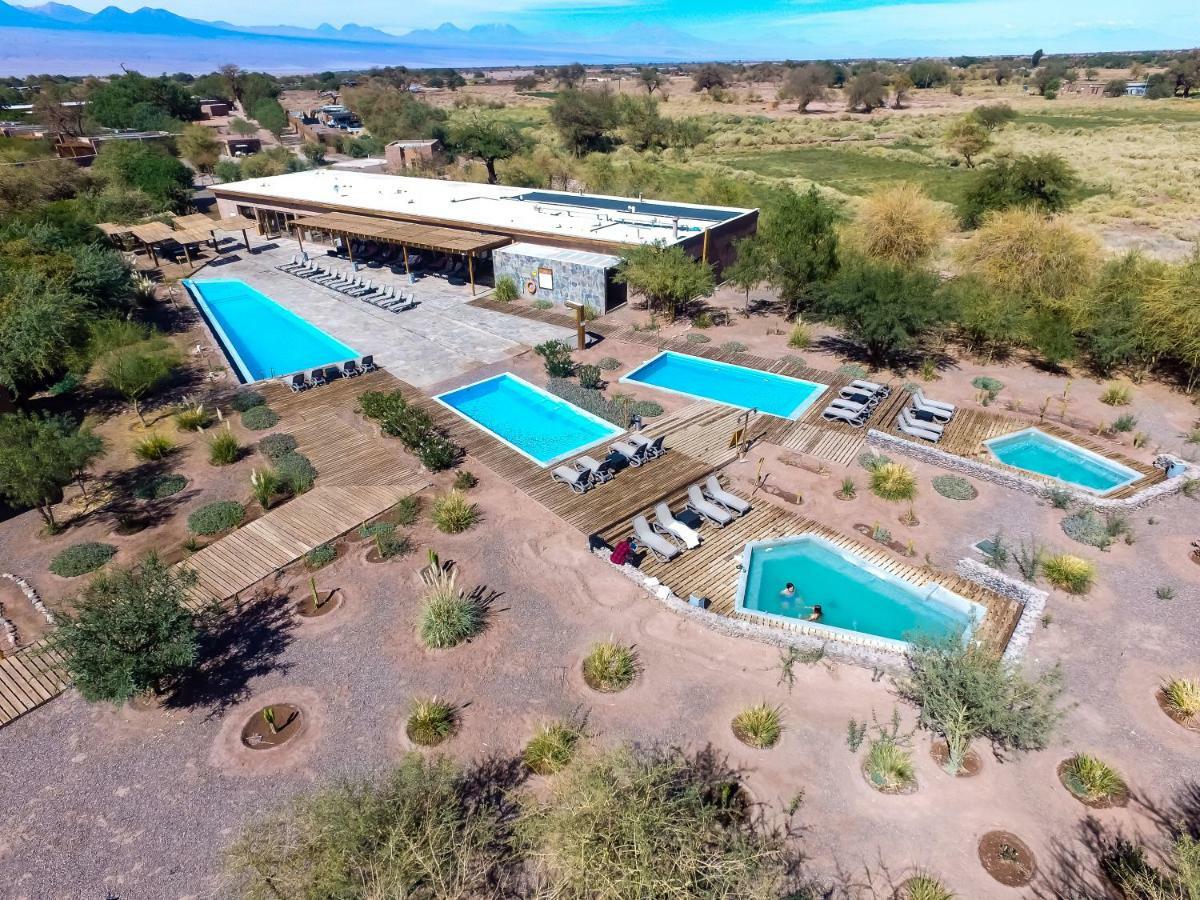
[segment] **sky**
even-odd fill
[[[144,5],[160,6],[189,17],[226,20],[241,25],[341,25],[350,22],[377,27],[397,34],[450,21],[461,27],[502,22],[535,34],[557,31],[602,34],[630,27],[663,27],[681,30],[708,41],[766,50],[773,56],[854,55],[857,51],[883,54],[1020,52],[1107,49],[1177,48],[1200,45],[1200,3],[1138,3],[1127,0],[809,0],[443,0],[429,4],[374,0],[335,3],[329,0],[211,0],[116,0],[116,5],[132,10]],[[110,0],[77,0],[73,5],[94,11],[110,4]]]

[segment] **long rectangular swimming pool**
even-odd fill
[[[502,374],[437,396],[435,400],[541,466],[547,466],[560,462],[597,444],[623,434],[622,429],[509,373]]]
[[[842,632],[864,633],[899,645],[918,633],[936,638],[969,633],[985,616],[984,608],[936,585],[920,587],[894,577],[857,554],[847,551],[816,535],[801,535],[748,543],[744,555],[736,608],[785,621],[806,621],[816,605],[821,606],[821,618],[809,625],[818,630],[828,630],[832,639]],[[794,595],[785,594],[787,583],[794,585]]]
[[[358,358],[357,352],[240,280],[183,280],[183,284],[190,292],[243,382],[252,382],[299,372]]]
[[[987,441],[985,445],[997,460],[1009,466],[1049,477],[1103,496],[1143,477],[1138,471],[1068,441],[1060,439],[1035,428],[1030,428]]]
[[[670,392],[712,401],[743,409],[752,409],[782,418],[795,419],[805,412],[829,386],[821,384],[741,366],[664,350],[623,377],[619,381],[645,385]]]

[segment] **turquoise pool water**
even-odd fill
[[[182,283],[191,293],[244,382],[252,382],[299,372],[358,358],[359,354],[241,280],[186,280]]]
[[[1055,437],[1035,428],[1031,428],[985,442],[991,453],[1001,462],[1019,469],[1047,476],[1098,494],[1105,494],[1137,480],[1142,473],[1067,441]]]
[[[976,622],[983,620],[984,608],[938,586],[920,588],[890,575],[864,559],[812,534],[750,543],[745,550],[749,560],[743,567],[736,608],[789,620],[806,620],[814,603],[822,606],[823,615],[818,623],[809,623],[836,636],[839,631],[865,634],[901,643],[917,633],[938,637],[969,633]],[[791,599],[781,593],[790,581],[797,590]]]
[[[600,442],[612,439],[623,433],[621,429],[509,373],[505,373],[437,396],[436,400],[543,467],[557,463]]]
[[[744,409],[755,408],[762,412],[784,418],[796,419],[827,389],[825,385],[712,360],[666,351],[651,359],[623,377],[619,381],[640,384],[688,396],[709,400]]]

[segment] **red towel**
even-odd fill
[[[624,565],[632,550],[631,542],[626,538],[617,544],[610,556],[610,561],[615,565]]]

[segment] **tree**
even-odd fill
[[[488,184],[496,184],[498,180],[495,165],[498,160],[507,160],[523,151],[527,145],[520,131],[509,122],[479,111],[471,111],[451,121],[448,136],[448,144],[453,151],[469,157],[480,159],[488,172]]]
[[[554,71],[555,80],[562,86],[569,89],[575,89],[586,79],[586,68],[580,63],[576,62],[571,64],[557,67]]]
[[[0,493],[14,505],[37,508],[48,530],[57,531],[58,527],[53,510],[63,488],[76,477],[75,465],[80,460],[74,424],[64,418],[18,413],[0,416]]]
[[[964,116],[951,124],[947,129],[944,136],[944,142],[947,148],[961,156],[969,169],[975,167],[974,158],[991,146],[991,140],[986,129],[970,116]]]
[[[623,96],[618,99],[618,106],[624,133],[625,142],[639,152],[665,147],[670,137],[671,124],[660,115],[657,101],[650,96],[642,97]]]
[[[323,165],[326,161],[325,154],[325,148],[322,143],[309,141],[304,143],[301,149],[304,156],[312,165],[317,166]]]
[[[128,141],[112,141],[105,144],[93,166],[93,172],[114,186],[142,191],[156,202],[161,209],[179,210],[185,207],[190,196],[193,179],[191,171],[157,144]]]
[[[1039,48],[1039,49],[1035,51],[1031,58],[1031,68],[1037,68],[1044,54],[1043,50]]]
[[[1163,344],[1147,325],[1145,308],[1147,296],[1153,287],[1166,273],[1165,264],[1146,258],[1134,250],[1124,255],[1105,262],[1090,290],[1081,297],[1075,312],[1075,322],[1080,341],[1092,367],[1100,375],[1108,378],[1117,368],[1128,367],[1141,374],[1151,367]]]
[[[921,724],[945,737],[949,749],[946,770],[955,775],[962,767],[973,739],[986,736],[997,749],[1038,750],[1045,748],[1054,730],[1064,715],[1058,704],[1062,691],[1062,671],[1056,666],[1031,681],[993,652],[956,637],[939,640],[917,638],[908,657],[908,674],[895,682],[901,695],[919,707]]]
[[[850,235],[857,249],[873,261],[912,266],[927,260],[937,249],[950,226],[942,208],[927,197],[920,187],[911,183],[902,182],[890,187],[879,188],[861,202]]]
[[[988,212],[1018,207],[1027,207],[1047,214],[1061,212],[1069,206],[1071,197],[1079,185],[1079,180],[1067,162],[1061,157],[1051,152],[1033,155],[1001,156],[979,170],[965,189],[961,207],[962,223],[967,227],[976,227]]]
[[[515,79],[513,83],[514,89],[518,92],[527,92],[535,90],[540,82],[535,75],[524,75]]]
[[[996,290],[975,275],[963,275],[947,280],[939,289],[951,311],[951,316],[969,349],[989,362],[996,356],[1003,356],[1011,346],[1023,339],[1028,303]]]
[[[56,633],[57,645],[77,689],[86,700],[120,703],[149,692],[160,694],[170,681],[188,672],[197,662],[201,632],[194,613],[188,608],[188,591],[196,582],[195,573],[173,570],[152,555],[132,567],[100,572],[74,601],[72,612],[61,615]]]
[[[908,99],[909,94],[913,87],[913,83],[909,76],[903,73],[898,73],[893,77],[891,85],[893,93],[893,108],[898,110],[902,108],[904,101]]]
[[[724,88],[728,86],[728,75],[725,67],[712,63],[707,63],[697,68],[693,74],[693,92],[707,91],[711,94],[714,89]]]
[[[1044,96],[1057,92],[1068,71],[1065,62],[1054,60],[1039,68],[1033,75],[1032,82],[1037,91]]]
[[[1001,102],[993,104],[984,104],[977,107],[970,113],[970,117],[990,132],[1002,129],[1006,125],[1018,118],[1018,114],[1009,104]]]
[[[1112,79],[1107,82],[1104,89],[1104,95],[1108,97],[1121,97],[1126,95],[1128,86],[1128,82],[1123,79]]]
[[[993,74],[993,78],[998,86],[1011,79],[1013,75],[1013,68],[1011,63],[1002,60],[996,64]]]
[[[166,381],[179,364],[178,353],[162,339],[152,339],[145,342],[121,348],[110,353],[98,363],[101,379],[104,384],[122,395],[132,406],[142,425],[146,425],[141,406],[143,400]]]
[[[919,60],[910,66],[907,73],[913,86],[922,89],[927,89],[945,85],[951,81],[951,73],[947,66],[942,63],[931,60]]]
[[[200,125],[188,125],[184,129],[177,142],[178,149],[183,158],[191,162],[200,172],[210,172],[220,158],[221,146],[210,129]]]
[[[224,86],[224,96],[231,98],[241,103],[243,99],[244,73],[236,64],[229,63],[221,66],[217,73]]]
[[[62,369],[63,362],[90,310],[59,281],[34,271],[19,271],[0,275],[0,384],[19,397]]]
[[[655,68],[651,67],[643,67],[639,69],[638,76],[648,95],[652,95],[657,90],[663,87],[667,80],[665,76]]]
[[[87,469],[105,452],[105,442],[89,428],[85,426],[81,426],[68,435],[62,446],[65,462],[84,498],[88,497],[86,482]]]
[[[363,85],[342,90],[342,102],[358,114],[371,134],[384,143],[402,139],[431,138],[444,139],[447,112],[419,99],[406,89],[399,90],[385,79],[376,78]]]
[[[874,108],[881,108],[886,105],[887,89],[887,82],[883,75],[873,70],[856,74],[846,85],[845,89],[847,108],[853,111],[860,110],[869,114]]]
[[[136,72],[128,72],[123,75],[114,77],[93,89],[88,99],[87,113],[97,124],[112,128],[129,128],[141,130],[177,130],[186,122],[193,121],[199,117],[199,104],[184,86],[166,77],[148,78]]]
[[[765,244],[770,261],[770,280],[778,289],[791,315],[811,298],[816,287],[833,275],[838,266],[838,241],[836,227],[839,217],[835,208],[818,193],[814,187],[802,195],[789,190],[775,193],[765,207],[759,233]]]
[[[694,298],[711,296],[715,287],[712,267],[693,259],[679,244],[666,247],[656,244],[647,244],[631,248],[623,253],[623,264],[615,277],[618,282],[627,284],[630,290],[645,297],[648,308],[652,311],[664,309],[673,322],[680,306],[688,305]]]
[[[617,107],[611,94],[605,91],[566,89],[560,92],[551,105],[549,112],[550,119],[567,148],[577,157],[587,152],[607,149],[610,133],[617,126],[619,119]]]
[[[1194,51],[1175,58],[1168,66],[1165,74],[1168,81],[1174,83],[1174,93],[1181,94],[1185,98],[1189,98],[1193,90],[1200,86],[1200,51]]]
[[[828,89],[829,74],[826,68],[818,64],[811,64],[789,69],[777,94],[779,100],[796,100],[798,112],[805,112],[813,102],[828,100]]]
[[[287,113],[275,98],[261,98],[251,109],[251,114],[255,121],[263,128],[269,131],[277,138],[281,135],[288,125]]]
[[[770,259],[767,246],[758,236],[752,236],[739,239],[734,244],[735,260],[723,270],[722,275],[727,283],[745,292],[745,313],[749,316],[751,291],[769,279],[771,270]]]
[[[908,348],[926,330],[948,320],[948,308],[937,291],[938,279],[934,274],[922,270],[852,257],[830,282],[815,306],[817,314],[834,322],[863,347],[867,358],[873,366],[884,366],[901,350]]]
[[[1183,369],[1189,393],[1200,379],[1200,303],[1195,302],[1200,293],[1200,251],[1183,264],[1168,267],[1153,281],[1145,302],[1145,319],[1149,333],[1154,335],[1160,353],[1178,362]]]
[[[66,136],[79,136],[85,132],[85,106],[76,105],[82,97],[74,85],[46,81],[41,84],[32,104],[32,117],[50,131]]]

